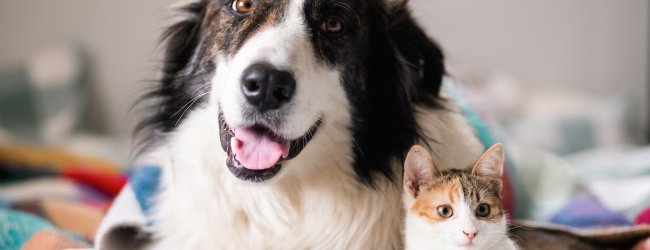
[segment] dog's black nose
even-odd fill
[[[279,70],[268,64],[261,63],[250,66],[244,71],[242,77],[242,91],[248,102],[252,105],[258,108],[261,112],[278,109],[284,104],[289,102],[293,96],[296,88],[296,82],[292,75],[286,71]]]

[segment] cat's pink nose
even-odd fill
[[[478,233],[478,231],[473,232],[469,232],[469,233],[464,231],[463,232],[469,239],[471,241],[475,238]]]

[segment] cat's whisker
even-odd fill
[[[522,241],[524,241],[524,239],[520,236],[513,233],[507,233],[506,235],[511,238],[513,238],[511,237],[517,238]]]
[[[529,231],[534,229],[518,224],[515,224],[511,222],[509,222],[506,224],[510,227],[508,228],[515,229],[520,229],[529,230]]]

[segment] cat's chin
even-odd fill
[[[475,243],[466,242],[464,243],[459,243],[457,248],[460,249],[477,249],[477,248]]]

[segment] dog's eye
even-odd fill
[[[254,7],[254,0],[234,0],[232,4],[231,8],[238,13],[242,14],[246,14],[251,13]]]
[[[345,29],[344,21],[339,17],[335,16],[331,16],[329,17],[328,17],[323,21],[321,25],[321,29],[325,32],[332,34],[337,34],[342,33]]]

